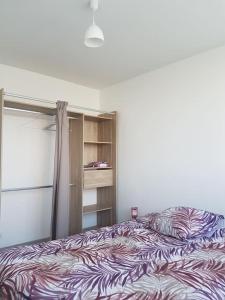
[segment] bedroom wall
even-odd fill
[[[99,91],[97,90],[86,87],[51,77],[36,73],[25,70],[12,67],[0,64],[0,88],[4,88],[6,91],[24,95],[47,99],[55,101],[58,100],[62,100],[67,101],[71,104],[94,108],[99,108]]]
[[[45,118],[31,114],[25,114],[9,112],[4,114],[3,125],[3,176],[2,180],[3,188],[8,188],[23,187],[45,185],[51,185],[53,180],[54,137],[54,132],[44,131],[43,128],[52,123],[52,120],[46,120]],[[24,243],[30,241],[48,238],[50,234],[51,206],[52,189],[26,191],[2,193],[2,197],[0,213],[0,248],[16,244]],[[0,65],[0,87],[9,92],[52,100],[66,100],[70,104],[99,109],[99,91],[54,78],[4,65]],[[93,202],[96,197],[96,190],[90,191],[89,192]],[[87,226],[94,220],[86,220]]]
[[[6,189],[41,186],[52,185],[53,179],[54,152],[55,132],[44,129],[55,121],[53,117],[49,116],[18,112],[10,110],[5,110],[3,121],[2,166],[2,183],[3,191]],[[48,238],[50,235],[52,192],[52,188],[40,189],[21,191],[2,192],[1,199],[1,207],[0,230],[1,234],[0,243],[0,247],[24,243],[26,242]]]
[[[100,96],[102,109],[117,110],[119,114],[118,121],[118,212],[119,220],[123,220],[129,217],[130,206],[138,206],[141,214],[161,210],[172,206],[185,205],[209,210],[225,214],[225,73],[225,47],[218,48],[132,79],[102,90]]]

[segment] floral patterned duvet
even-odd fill
[[[181,241],[177,239],[159,234],[146,228],[146,223],[142,222],[127,222],[98,230],[91,231],[73,236],[67,239],[48,242],[37,245],[13,248],[0,251],[0,289],[1,299],[34,299],[38,300],[51,299],[83,299],[108,299],[113,300],[124,299],[184,300],[201,300],[206,299],[225,300],[225,230],[218,230],[212,238],[204,238],[190,241]]]

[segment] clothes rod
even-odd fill
[[[40,186],[26,187],[16,188],[2,189],[1,192],[9,192],[20,191],[33,190],[44,189],[51,188],[54,186],[52,185],[47,185],[45,186]]]
[[[53,185],[48,185],[44,186],[36,186],[30,187],[14,188],[2,189],[1,192],[8,192],[23,191],[33,190],[44,189],[53,188]],[[73,184],[68,185],[71,187],[75,187],[77,185]]]
[[[14,97],[20,99],[24,99],[39,102],[46,103],[54,105],[56,104],[56,101],[52,101],[45,99],[37,98],[23,95],[7,92],[3,92],[4,97],[5,96]],[[70,108],[81,110],[85,110],[95,112],[108,114],[112,114],[113,115],[115,113],[100,110],[86,107],[74,105],[68,105],[69,109]]]
[[[31,113],[41,115],[48,115],[49,117],[49,114],[36,111],[33,111],[24,109],[14,108],[8,107],[4,107],[5,110],[9,110],[18,111]],[[68,119],[72,119],[76,120],[79,118],[71,117],[69,115]]]

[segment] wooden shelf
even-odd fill
[[[83,230],[81,231],[85,232],[93,230],[96,230],[100,228],[100,227],[96,225],[97,226],[94,226],[83,228]]]
[[[112,117],[108,116],[97,116],[85,115],[84,118],[84,120],[90,121],[94,121],[97,122],[95,121],[113,120],[113,115]]]
[[[84,141],[84,144],[95,144],[99,145],[104,144],[102,145],[107,144],[112,144],[112,142],[106,141]]]
[[[106,167],[102,168],[98,167],[84,167],[84,171],[89,171],[94,170],[92,171],[97,170],[103,170],[112,169],[112,167]]]
[[[83,212],[84,216],[85,214],[89,214],[105,211],[112,210],[112,207],[102,208],[98,208],[96,204],[93,205],[83,206]]]

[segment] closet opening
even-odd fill
[[[52,200],[53,175],[54,161],[55,133],[53,130],[48,130],[48,126],[55,123],[55,109],[48,108],[11,101],[4,101],[2,124],[2,167],[1,212],[0,225],[1,231],[0,248],[21,244],[27,244],[42,241],[50,240],[50,233]]]

